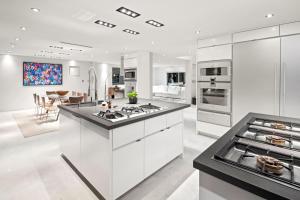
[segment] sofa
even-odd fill
[[[171,85],[155,85],[157,86],[153,86],[153,94],[154,98],[163,100],[172,101],[185,101],[185,87],[181,86]]]

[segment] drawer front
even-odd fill
[[[124,145],[140,139],[144,137],[145,126],[144,125],[144,121],[142,121],[140,122],[135,123],[122,127],[118,128],[113,130],[113,147],[114,149]]]
[[[162,115],[160,116],[148,119],[145,122],[145,135],[149,135],[153,133],[157,132],[166,128],[167,127],[166,116],[167,115]]]
[[[179,123],[183,121],[183,116],[182,116],[183,114],[181,110],[179,111],[178,111],[167,114],[167,127],[169,127]]]
[[[209,112],[198,110],[198,121],[202,121],[205,122],[219,125],[223,126],[227,126],[230,127],[231,125],[231,116],[229,114],[225,114]]]

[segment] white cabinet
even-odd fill
[[[253,30],[241,32],[233,34],[233,42],[235,43],[239,42],[243,42],[248,41],[261,39],[274,37],[278,37],[279,35],[279,26],[272,26],[274,27],[270,27]]]
[[[99,192],[105,197],[109,197],[110,187],[110,177],[112,169],[111,168],[111,150],[111,145],[109,142],[109,134],[108,130],[103,129],[100,127],[92,123],[82,119],[81,122],[81,156],[80,154],[81,162],[81,166],[80,171]]]
[[[280,25],[280,35],[283,36],[288,35],[299,34],[300,32],[300,22],[295,22],[293,23],[292,23]]]
[[[233,50],[234,57],[233,64],[233,122],[234,124],[250,112],[256,112],[265,114],[278,115],[279,113],[279,94],[280,72],[280,38],[275,38],[273,39],[268,39],[250,42],[235,44]]]
[[[145,120],[145,136],[146,136],[159,131],[165,129],[167,125],[167,122],[166,115],[163,115],[156,117]]]
[[[172,126],[178,123],[181,123],[183,120],[183,114],[181,110],[179,111],[173,112],[166,115],[167,124],[167,128],[168,127]]]
[[[144,121],[142,121],[140,122],[134,123],[129,125],[114,129],[113,132],[113,147],[114,149],[126,144],[127,144],[133,141],[140,139],[144,137]]]
[[[299,35],[294,35],[296,36],[283,37],[281,42],[282,46],[281,53],[282,68],[281,89],[281,107],[280,105],[281,110],[280,115],[288,117],[300,118],[300,94],[299,90],[300,80],[300,37]]]
[[[207,61],[220,60],[232,59],[232,45],[230,44],[226,45],[223,45],[211,47],[203,48],[197,50],[197,53],[196,58],[197,62]]]
[[[226,34],[228,35],[223,35],[212,38],[199,40],[197,42],[197,47],[200,48],[214,46],[220,45],[231,44],[232,42],[232,35],[230,34]]]
[[[60,134],[61,136],[60,141],[61,145],[61,150],[66,157],[71,161],[76,168],[80,168],[80,129],[81,125],[80,122],[80,118],[77,117],[67,112],[62,112],[61,110],[59,121],[60,119]]]
[[[123,194],[136,185],[144,179],[144,140],[139,140],[129,144],[113,151],[113,189],[114,199],[118,198],[119,196]]]
[[[180,154],[183,152],[182,133],[182,124],[178,124],[178,125],[171,127],[166,128],[166,129],[155,134],[151,135],[145,139],[145,177],[149,176]]]

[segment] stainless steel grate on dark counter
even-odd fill
[[[297,199],[300,195],[300,120],[298,119],[250,113],[221,138],[202,154],[194,160],[194,167],[200,170],[215,176],[251,192],[256,191],[261,196],[268,199],[276,197],[282,199]]]

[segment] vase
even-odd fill
[[[137,104],[137,97],[130,97],[129,100],[129,104]]]

